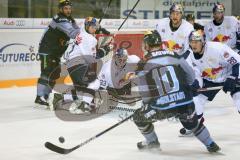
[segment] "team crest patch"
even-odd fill
[[[224,58],[229,58],[229,53],[227,52],[224,53]]]

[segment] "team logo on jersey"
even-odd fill
[[[211,79],[210,80],[216,79],[218,73],[221,73],[219,72],[223,70],[223,67],[221,66],[217,68],[209,68],[205,69],[202,73],[202,77],[207,79]]]
[[[207,31],[212,32],[214,30],[211,28]]]
[[[227,40],[231,39],[231,37],[226,35],[220,34],[216,36],[213,40],[213,41],[218,42],[224,42],[222,43],[229,41]]]
[[[173,51],[177,52],[181,50],[183,47],[174,41],[170,40],[168,41],[163,41],[163,48],[167,48],[169,51]]]
[[[229,56],[230,56],[228,52],[225,52],[224,54],[224,58],[229,58]]]

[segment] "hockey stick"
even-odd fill
[[[99,21],[99,25],[100,24],[108,9],[109,8],[112,1],[113,0],[109,0],[107,8],[105,8],[105,9],[102,16]]]
[[[111,100],[115,102],[117,102],[123,104],[131,104],[142,100],[143,99],[139,99],[132,101],[128,102],[124,102],[110,98],[109,100]]]
[[[216,87],[201,88],[196,91],[198,92],[201,92],[214,90],[218,90],[223,88],[223,86],[218,86]]]
[[[216,87],[211,87],[205,88],[201,88],[196,91],[200,92],[208,91],[215,90],[219,90],[223,88],[223,86],[218,86]],[[240,85],[236,85],[236,87],[240,87]]]
[[[118,31],[119,31],[128,18],[131,14],[139,2],[141,0],[138,0],[135,4],[134,6],[129,13],[123,22],[118,29]]]
[[[67,149],[60,147],[50,142],[46,142],[45,145],[46,148],[54,152],[61,154],[68,154],[77,149],[85,145],[99,137],[116,127],[120,125],[128,120],[133,117],[133,114],[131,114],[131,115],[119,122],[115,124],[101,132],[94,136],[86,140],[78,145],[77,145],[74,147]]]

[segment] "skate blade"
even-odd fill
[[[36,109],[48,110],[49,108],[49,106],[39,104],[35,103],[34,104],[33,108]]]
[[[194,137],[194,134],[192,133],[188,134],[183,134],[185,135],[179,134],[178,138],[179,137]]]

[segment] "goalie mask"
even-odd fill
[[[116,65],[120,70],[121,68],[122,70],[123,66],[124,68],[127,62],[128,57],[128,53],[126,49],[122,48],[121,48],[117,49],[117,50],[114,56],[114,60]]]

